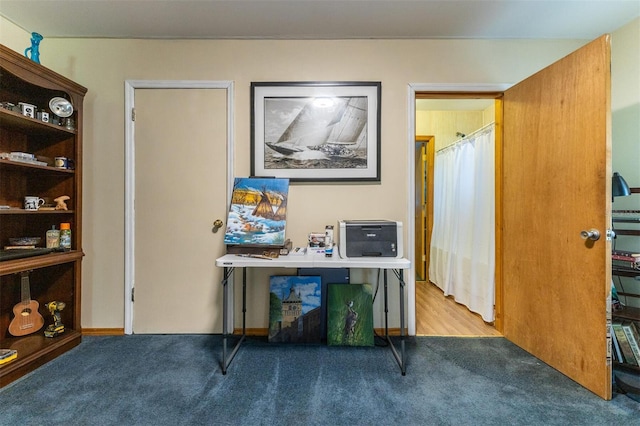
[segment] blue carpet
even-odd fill
[[[623,395],[617,395],[610,401],[605,401],[502,338],[459,338],[421,337],[407,339],[408,364],[406,376],[402,376],[390,350],[385,347],[333,347],[318,345],[298,345],[270,344],[260,339],[247,339],[225,375],[221,375],[221,336],[193,335],[134,335],[130,336],[84,337],[81,345],[26,376],[0,390],[0,425],[404,425],[640,425],[640,404]]]

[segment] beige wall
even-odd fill
[[[469,134],[483,126],[483,111],[416,111],[416,134],[421,135],[434,136],[436,151],[448,146],[460,139],[456,133]]]
[[[294,41],[184,40],[45,39],[41,44],[41,62],[45,65],[89,88],[85,103],[84,164],[84,247],[86,254],[83,268],[83,327],[92,328],[124,327],[124,81],[128,79],[231,80],[235,81],[235,175],[242,176],[249,174],[250,81],[340,80],[382,81],[382,183],[373,185],[340,184],[336,185],[293,185],[291,189],[287,233],[295,242],[302,241],[309,231],[319,229],[341,218],[385,218],[407,222],[408,187],[406,169],[410,153],[407,108],[408,83],[515,83],[583,45],[586,40],[396,40]],[[7,21],[0,21],[2,43],[20,52],[29,45],[29,33],[4,29]],[[265,313],[248,318],[248,327],[266,327]],[[310,199],[332,199],[332,208],[316,209]],[[253,304],[261,304],[265,296],[257,295]]]
[[[613,170],[618,172],[626,179],[630,186],[640,187],[640,17],[614,33],[612,37],[612,99],[613,147],[612,160]],[[640,209],[640,195],[616,199],[614,209]],[[637,245],[640,251],[640,241]]]
[[[26,31],[0,16],[0,43],[13,50],[18,52],[23,53],[26,48],[30,46],[30,33]]]

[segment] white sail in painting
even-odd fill
[[[355,97],[349,99],[347,105],[343,110],[339,121],[335,123],[332,130],[327,139],[326,143],[335,144],[347,144],[356,145],[362,132],[365,127],[367,119],[367,97]]]
[[[357,147],[366,137],[367,103],[367,97],[352,97],[348,98],[333,98],[334,102],[340,102],[330,116],[322,107],[318,107],[313,104],[314,99],[309,99],[276,142],[266,142],[267,146],[283,155],[292,155],[307,150],[315,150],[331,156],[354,156],[352,149]]]

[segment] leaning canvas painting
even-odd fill
[[[272,342],[321,343],[321,276],[270,276],[269,341]]]
[[[332,345],[355,346],[374,346],[373,322],[373,307],[372,286],[368,284],[329,284],[327,299],[327,344]]]
[[[231,245],[282,245],[285,241],[286,211],[289,183],[289,179],[279,178],[235,178],[234,185],[227,222],[224,243]]]

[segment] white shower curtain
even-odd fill
[[[465,305],[473,312],[479,313],[486,322],[494,321],[495,278],[495,124],[488,125],[450,146],[443,149],[436,153],[434,168],[434,212],[430,256],[429,279],[442,289],[445,295],[452,295],[456,301]]]

